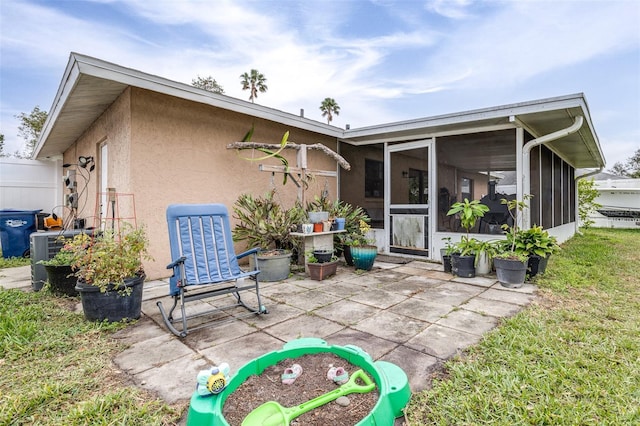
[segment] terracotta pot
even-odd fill
[[[318,263],[308,263],[307,265],[309,273],[311,279],[320,281],[326,278],[335,274],[337,270],[338,261],[332,261],[334,262]]]

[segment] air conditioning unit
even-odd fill
[[[32,287],[38,292],[47,280],[47,275],[45,267],[37,262],[43,260],[49,260],[55,256],[64,244],[59,240],[60,236],[70,238],[80,233],[87,233],[92,234],[92,230],[75,229],[73,230],[57,231],[35,232],[30,235],[30,247],[31,269]]]

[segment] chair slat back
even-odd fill
[[[183,256],[185,256],[185,269],[187,285],[207,284],[228,281],[242,274],[234,250],[228,211],[223,204],[172,204],[167,209],[167,219],[172,262]],[[170,281],[172,293],[177,286],[178,277],[174,276]]]

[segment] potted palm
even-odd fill
[[[77,234],[69,245],[75,256],[72,266],[76,271],[77,283],[75,289],[80,293],[85,319],[92,321],[103,321],[116,322],[125,319],[136,319],[140,317],[141,310],[143,283],[146,277],[143,268],[143,260],[151,260],[147,251],[148,241],[144,227],[135,228],[125,224],[120,230],[106,230],[91,236],[87,234]]]
[[[239,220],[233,231],[233,241],[245,241],[249,247],[260,247],[257,259],[257,268],[261,271],[259,277],[261,281],[270,282],[283,280],[289,277],[292,252],[299,249],[297,240],[290,235],[306,219],[306,215],[299,203],[289,209],[283,208],[274,198],[276,190],[272,190],[264,196],[255,197],[249,194],[243,194],[236,201],[233,208],[235,218]]]
[[[462,277],[475,277],[475,271],[476,254],[475,249],[477,240],[470,238],[470,230],[475,226],[477,219],[483,217],[485,213],[489,211],[489,207],[483,204],[478,200],[469,201],[466,197],[464,201],[453,203],[447,214],[448,216],[455,215],[459,216],[461,224],[466,231],[466,236],[462,236],[461,240],[456,245],[457,253],[452,255],[452,274]]]
[[[506,224],[502,226],[506,233],[507,240],[502,244],[502,249],[494,256],[494,265],[497,277],[502,286],[510,288],[520,288],[524,283],[526,277],[528,257],[517,244],[518,239],[521,232],[519,222],[522,212],[527,206],[527,201],[533,196],[529,195],[525,195],[523,201],[502,199],[501,204],[506,204],[513,223],[512,227]]]
[[[77,296],[78,292],[75,289],[77,279],[71,266],[75,259],[75,255],[72,244],[74,239],[62,237],[59,238],[63,245],[53,258],[37,262],[43,265],[47,273],[48,283],[49,288],[55,295]]]

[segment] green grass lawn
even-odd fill
[[[17,290],[0,290],[0,425],[165,425],[176,424],[184,407],[171,407],[129,383],[126,376],[115,369],[111,361],[115,354],[123,349],[122,345],[110,337],[115,330],[122,328],[122,324],[93,323],[85,321],[82,314],[71,312],[78,301],[71,299],[56,298],[43,291],[36,293]]]
[[[538,301],[514,317],[507,319],[464,357],[447,363],[444,379],[436,381],[432,389],[414,395],[407,409],[408,425],[530,425],[640,425],[640,232],[636,230],[615,230],[593,229],[564,243],[562,252],[552,257],[546,274],[535,281],[540,288]]]

